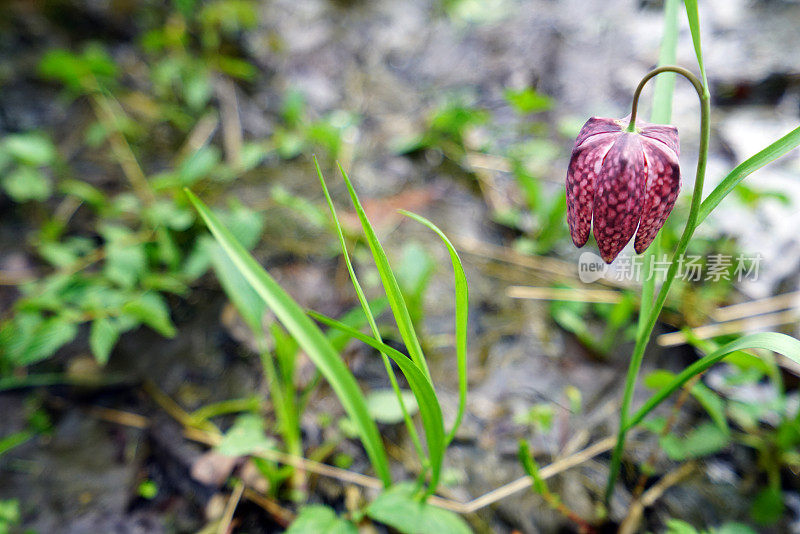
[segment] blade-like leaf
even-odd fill
[[[686,368],[674,378],[671,382],[656,393],[633,415],[625,426],[629,429],[640,423],[652,410],[693,377],[705,371],[723,359],[729,354],[736,351],[747,349],[761,349],[770,350],[782,354],[800,364],[800,341],[785,334],[771,333],[757,333],[744,336],[707,355]]]
[[[224,252],[220,244],[211,241],[206,244],[215,273],[226,294],[259,343],[263,343],[264,335],[263,320],[266,309],[265,301],[258,295],[233,262]],[[205,235],[202,239],[210,239]]]
[[[412,360],[425,374],[430,379],[430,374],[406,304],[385,252],[382,247],[373,228],[367,218],[364,210],[348,176],[340,165],[339,167],[364,231],[392,310],[401,336]]]
[[[257,262],[198,197],[186,189],[187,195],[224,251],[258,294],[304,350],[333,388],[349,417],[356,425],[364,447],[377,474],[387,486],[392,483],[386,454],[376,425],[369,415],[364,397],[355,379],[340,357],[320,330],[306,315],[300,307]]]
[[[439,479],[445,448],[443,419],[440,407],[432,385],[428,378],[424,375],[408,357],[395,349],[340,322],[315,312],[308,312],[312,317],[324,324],[341,330],[386,355],[396,363],[408,381],[410,387],[417,401],[426,435],[431,471],[430,492],[434,491]]]
[[[708,84],[702,55],[702,51],[700,35],[700,28],[698,6],[697,0],[685,0],[685,5],[691,33],[693,44],[698,62],[698,64],[702,77],[703,84],[706,94],[708,94]]]
[[[364,292],[359,282],[349,256],[343,231],[332,200],[316,157],[312,158],[333,219],[338,238],[347,269],[359,301],[374,337],[379,342],[383,342],[380,333]],[[408,410],[405,405],[402,394],[393,369],[386,355],[382,353],[383,362],[393,390],[395,394],[407,429],[418,456],[421,464],[425,465],[427,461],[417,432]]]
[[[731,171],[702,202],[698,217],[698,224],[702,222],[731,191],[745,178],[760,168],[779,158],[800,145],[800,127],[798,127],[743,162]]]
[[[416,214],[402,210],[399,212],[409,217],[424,225],[436,233],[448,249],[454,273],[455,295],[455,327],[456,353],[459,382],[459,403],[456,418],[451,429],[448,433],[446,440],[446,444],[450,443],[454,437],[462,421],[466,407],[467,389],[467,338],[468,316],[468,286],[462,263],[453,245],[441,230],[429,220]]]

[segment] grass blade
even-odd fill
[[[693,44],[702,78],[703,85],[708,96],[708,83],[704,66],[701,43],[698,5],[697,0],[685,0],[685,6],[689,23]]]
[[[782,354],[800,364],[800,341],[785,334],[769,332],[746,335],[728,344],[698,360],[678,374],[674,379],[655,394],[634,414],[626,424],[626,428],[629,429],[640,423],[652,410],[689,380],[695,376],[704,372],[733,352],[746,349],[764,349]]]
[[[383,248],[378,239],[376,234],[367,217],[350,180],[341,165],[338,166],[343,177],[365,234],[380,276],[401,336],[412,360],[430,381],[430,373],[410,316],[407,306]]]
[[[800,145],[800,126],[773,143],[769,145],[734,168],[714,189],[703,201],[700,207],[698,219],[698,224],[702,222],[733,189],[745,178],[760,168],[783,156]]]
[[[300,307],[256,261],[200,199],[186,188],[187,195],[215,238],[240,272],[304,350],[333,388],[348,415],[357,427],[363,445],[378,476],[388,486],[392,484],[387,457],[376,425],[369,415],[363,395],[355,379],[323,333],[304,312]]]
[[[421,216],[404,210],[399,210],[402,214],[426,226],[438,235],[448,249],[454,273],[455,297],[455,327],[456,353],[459,382],[459,403],[456,418],[451,429],[448,433],[446,439],[446,444],[450,443],[454,437],[463,419],[466,407],[467,393],[467,339],[468,317],[468,286],[462,263],[453,245],[443,232],[429,220]]]
[[[445,449],[445,442],[443,418],[436,394],[430,381],[424,374],[407,356],[395,349],[340,322],[313,311],[308,314],[319,322],[340,330],[370,346],[393,360],[404,374],[417,401],[427,441],[428,452],[430,459],[431,476],[428,494],[434,493],[439,480]]]
[[[664,4],[664,21],[662,37],[660,48],[658,66],[675,65],[677,44],[679,30],[678,26],[679,0],[666,0]],[[676,75],[672,73],[663,73],[656,78],[653,96],[652,110],[650,119],[651,123],[667,124],[671,122],[673,96]]]
[[[378,328],[363,290],[358,280],[347,250],[347,246],[339,219],[316,157],[313,160],[330,211],[332,216],[345,263],[359,301],[376,341],[383,342]],[[403,417],[404,422],[417,452],[420,461],[423,466],[427,465],[428,461],[425,456],[418,434],[404,401],[403,396],[396,378],[394,371],[388,358],[385,354],[381,353],[382,359],[393,390],[396,395]]]

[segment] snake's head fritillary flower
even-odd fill
[[[593,118],[588,120],[578,134],[569,165],[566,181],[567,214],[571,237],[576,247],[581,247],[587,242],[592,225],[601,256],[605,262],[611,263],[636,233],[634,248],[637,253],[643,253],[652,242],[673,209],[680,187],[679,149],[677,129],[672,126],[650,124],[637,120],[635,132],[627,131],[628,119]]]

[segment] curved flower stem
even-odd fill
[[[708,151],[710,132],[710,96],[708,90],[692,72],[677,66],[663,66],[649,72],[639,84],[634,94],[630,123],[627,131],[634,131],[639,97],[644,86],[653,77],[664,72],[673,72],[679,74],[691,82],[697,92],[700,102],[701,113],[700,122],[700,143],[695,181],[689,216],[685,228],[676,248],[670,265],[652,308],[644,323],[639,325],[635,346],[628,368],[621,409],[617,442],[613,451],[608,481],[605,496],[605,505],[609,504],[618,475],[625,443],[626,435],[629,429],[628,420],[634,390],[646,347],[678,270],[680,259],[685,252],[698,223]]]

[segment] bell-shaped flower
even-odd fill
[[[567,215],[571,237],[576,247],[581,247],[587,242],[592,224],[601,257],[610,264],[635,234],[634,250],[640,254],[648,248],[672,211],[680,189],[679,147],[677,130],[674,126],[650,124],[637,120],[635,132],[627,132],[629,119],[593,118],[588,120],[578,134],[569,165],[566,182]]]

